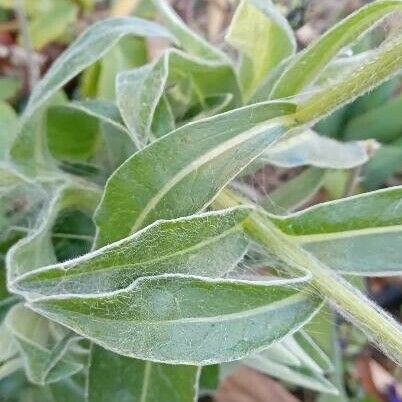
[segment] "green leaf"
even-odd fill
[[[182,80],[190,80],[194,89],[196,96],[200,98],[199,102],[203,103],[207,97],[227,94],[231,94],[232,100],[227,107],[239,106],[241,97],[235,74],[232,68],[227,64],[220,62],[203,60],[174,49],[169,49],[151,64],[138,69],[122,73],[117,78],[117,99],[120,110],[125,121],[131,132],[133,139],[139,148],[157,136],[152,131],[152,125],[155,120],[155,114],[162,101],[162,97],[168,85],[175,85]]]
[[[131,357],[154,361],[178,364],[204,365],[239,359],[255,351],[266,348],[302,326],[315,314],[319,305],[318,301],[309,294],[305,294],[299,280],[287,280],[263,283],[220,279],[211,279],[177,274],[138,278],[130,287],[119,291],[97,295],[65,295],[51,296],[35,300],[29,305],[37,312],[70,328],[100,345],[117,353]]]
[[[175,273],[214,277],[222,276],[231,270],[245,254],[248,244],[241,229],[241,223],[249,215],[250,209],[243,208],[182,218],[172,221],[160,221],[127,238],[73,260],[47,267],[42,267],[18,278],[17,282],[9,284],[13,290],[45,295],[64,294],[85,294],[106,292],[125,288],[139,278],[167,273]]]
[[[216,391],[219,385],[220,365],[209,365],[201,367],[201,373],[199,383],[200,393],[210,393]]]
[[[285,18],[281,14],[277,8],[272,4],[270,0],[242,0],[234,15],[226,37],[227,41],[240,52],[241,58],[240,69],[239,73],[245,99],[248,100],[254,93],[266,76],[272,72],[279,64],[284,59],[294,54],[296,49],[296,41],[292,29]]]
[[[56,263],[57,261],[52,241],[52,229],[60,212],[69,209],[77,209],[92,214],[94,208],[99,199],[99,195],[98,190],[90,186],[66,184],[54,191],[50,200],[44,207],[42,214],[35,227],[29,235],[14,245],[9,251],[7,255],[7,265],[9,280],[12,281],[21,275],[39,267]]]
[[[402,4],[400,0],[384,0],[382,1],[377,1],[359,9],[336,25],[309,47],[295,58],[286,69],[277,82],[271,94],[271,99],[290,97],[297,94],[315,81],[320,73],[335,57],[342,49],[356,41],[357,38],[369,30],[383,18],[392,13],[402,9]]]
[[[269,211],[273,213],[281,214],[295,210],[310,200],[318,191],[322,185],[325,179],[326,171],[318,168],[309,168],[294,178],[285,183],[268,195],[265,199],[259,200],[259,204]]]
[[[37,110],[43,105],[67,82],[83,70],[106,54],[108,50],[118,43],[121,38],[128,35],[151,37],[163,37],[171,40],[170,34],[162,27],[155,23],[137,18],[133,17],[129,18],[115,18],[100,22],[93,25],[78,38],[57,60],[48,71],[45,76],[35,88],[30,97],[24,116],[25,121],[29,119],[33,114]]]
[[[344,137],[349,140],[364,139],[372,138],[385,143],[395,140],[402,135],[402,117],[400,112],[402,107],[402,95],[396,98],[387,103],[355,118],[349,121],[344,130]]]
[[[197,395],[197,385],[200,368],[192,366],[170,365],[154,363],[121,356],[106,350],[99,346],[93,345],[91,352],[88,386],[88,402],[109,402],[113,400],[124,402],[140,401],[145,402],[163,401],[170,402],[195,402]]]
[[[287,122],[286,115],[294,112],[294,105],[286,103],[262,103],[222,114],[208,119],[189,124],[168,134],[128,159],[109,179],[101,202],[96,213],[95,220],[98,227],[97,246],[101,246],[123,238],[158,219],[170,219],[182,216],[190,215],[203,209],[210,203],[225,184],[238,174],[241,170],[287,130]]]
[[[23,359],[27,375],[30,381],[36,384],[42,385],[49,383],[56,382],[66,377],[73,375],[82,369],[82,365],[73,361],[62,358],[63,354],[55,354],[47,348],[48,326],[48,321],[37,314],[25,308],[22,304],[18,304],[11,309],[5,320],[7,328],[11,331],[17,344]]]
[[[110,49],[108,53],[99,61],[99,74],[97,78],[95,93],[92,95],[102,99],[114,100],[116,97],[115,85],[116,79],[119,73],[146,64],[148,57],[146,44],[144,38],[128,37],[124,37],[117,45]]]
[[[157,8],[160,13],[164,23],[168,29],[174,36],[183,49],[189,53],[204,59],[216,61],[223,61],[227,62],[229,61],[225,54],[210,44],[204,39],[191,30],[180,18],[171,7],[166,0],[152,0],[153,3]]]
[[[28,33],[34,49],[41,49],[46,45],[60,38],[76,20],[78,8],[74,3],[68,0],[58,0],[58,1],[47,3],[51,6],[44,12],[36,14],[38,15],[28,24]]]
[[[400,275],[402,271],[402,258],[399,252],[399,244],[402,238],[401,224],[402,192],[402,187],[393,187],[340,200],[317,205],[300,212],[284,217],[273,218],[274,223],[295,242],[333,269],[344,274],[372,276],[381,276]]]
[[[86,161],[95,154],[99,145],[99,135],[98,120],[68,105],[65,106],[56,106],[48,108],[47,117],[47,144],[53,157],[59,160],[73,162]]]

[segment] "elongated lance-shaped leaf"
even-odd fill
[[[367,149],[375,147],[375,142],[370,143],[364,142],[349,142],[345,143],[329,138],[321,136],[312,130],[307,130],[302,133],[280,141],[262,154],[259,159],[268,163],[278,166],[289,168],[308,165],[321,168],[340,169],[350,169],[364,164],[369,160]]]
[[[6,317],[5,322],[7,327],[13,335],[23,358],[25,369],[29,380],[36,384],[42,385],[49,383],[56,382],[66,377],[73,375],[82,369],[83,365],[71,360],[63,359],[63,354],[54,354],[47,348],[48,330],[48,321],[44,318],[33,312],[25,308],[22,304],[18,304],[11,309]]]
[[[166,0],[152,0],[153,3],[157,8],[160,13],[165,24],[169,30],[174,36],[183,49],[189,53],[205,59],[229,62],[229,60],[225,54],[215,47],[213,46],[204,39],[191,30],[180,18],[171,7]]]
[[[88,385],[88,402],[108,402],[115,400],[121,402],[130,402],[134,401],[149,402],[161,401],[168,402],[195,402],[197,398],[197,387],[200,368],[195,366],[169,365],[140,360],[118,355],[93,344],[91,352]]]
[[[211,277],[220,277],[232,269],[245,254],[248,243],[242,231],[241,224],[251,211],[245,207],[231,210],[203,214],[171,221],[160,221],[131,236],[78,258],[67,262],[40,268],[29,272],[10,285],[15,291],[46,295],[63,294],[87,294],[107,292],[125,288],[140,277],[157,275],[167,273],[178,273]]]
[[[325,378],[325,374],[332,369],[332,367],[329,359],[321,349],[302,330],[291,336],[286,337],[282,342],[278,343],[266,350],[246,358],[241,361],[244,364],[271,376],[301,386],[324,393],[334,394],[338,394],[338,391],[334,385]]]
[[[270,0],[243,0],[238,7],[233,17],[226,39],[231,45],[240,51],[241,59],[239,73],[245,99],[248,100],[266,77],[278,66],[281,61],[295,53],[296,47],[296,41],[292,29],[287,21],[273,4]]]
[[[57,261],[52,242],[52,229],[58,215],[63,209],[74,208],[91,213],[99,199],[99,195],[98,190],[89,186],[66,184],[55,190],[52,198],[44,208],[36,226],[29,235],[18,242],[8,251],[6,260],[8,277],[9,284],[19,276],[36,268],[56,263]]]
[[[312,295],[303,293],[303,279],[262,283],[219,279],[211,279],[176,274],[140,278],[127,288],[116,292],[94,295],[65,295],[44,297],[30,303],[30,308],[70,328],[100,345],[119,354],[142,359],[177,364],[203,365],[238,359],[255,351],[266,348],[288,334],[296,331],[310,319],[320,305]]]
[[[48,71],[45,76],[35,88],[31,95],[30,99],[24,114],[25,121],[41,106],[67,82],[101,57],[123,37],[128,35],[150,37],[163,37],[168,39],[172,39],[172,37],[165,28],[153,22],[134,17],[127,18],[122,17],[120,18],[114,18],[94,24],[86,31],[70,46],[68,50],[61,55]]]
[[[169,219],[192,214],[206,207],[225,184],[229,181],[279,137],[287,128],[288,121],[286,115],[294,111],[294,105],[287,103],[265,103],[242,108],[187,125],[163,137],[129,159],[111,176],[107,183],[102,201],[96,213],[95,220],[98,227],[97,242],[98,247],[123,238],[158,219]]]
[[[387,189],[360,195],[340,200],[317,205],[300,212],[284,217],[273,218],[274,224],[302,247],[334,270],[346,274],[373,276],[401,275],[402,271],[402,255],[399,245],[402,239],[402,186]]]
[[[302,52],[291,62],[277,82],[271,94],[271,99],[283,98],[290,97],[297,94],[304,89],[315,80],[319,76],[319,72],[328,65],[343,48],[352,43],[361,35],[369,30],[383,18],[392,13],[398,11],[402,11],[402,2],[399,0],[384,0],[374,2],[358,10],[354,13],[340,22],[304,51]]]
[[[192,85],[195,89],[196,95],[203,102],[208,97],[228,94],[232,97],[227,107],[240,106],[241,96],[234,70],[231,66],[221,61],[211,61],[192,56],[174,49],[170,49],[165,52],[153,63],[134,70],[122,73],[117,78],[117,99],[120,110],[134,140],[139,148],[159,134],[152,131],[152,127],[157,109],[161,107],[162,97],[168,83],[174,84],[184,79],[190,79]]]
[[[321,168],[336,169],[350,169],[365,164],[368,160],[368,149],[376,149],[378,146],[377,141],[371,140],[356,142],[342,142],[329,138],[321,136],[311,129],[306,129],[300,133],[291,135],[280,140],[264,152],[251,164],[242,172],[242,175],[250,174],[255,172],[268,164],[288,168],[304,166],[312,166]]]

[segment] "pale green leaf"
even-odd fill
[[[287,130],[287,122],[286,115],[294,112],[294,105],[285,103],[262,103],[222,114],[214,117],[189,124],[168,134],[128,159],[109,179],[100,205],[97,210],[95,218],[98,228],[97,247],[123,238],[158,219],[170,219],[182,216],[190,215],[203,209],[211,202],[224,185],[234,177],[246,166]]]
[[[42,385],[46,383],[56,382],[66,377],[68,377],[83,369],[83,365],[70,360],[62,359],[63,355],[58,354],[54,355],[47,347],[48,343],[47,339],[48,335],[47,320],[35,313],[18,304],[11,309],[6,318],[5,321],[7,327],[13,335],[22,356],[27,375],[31,382]]]
[[[229,61],[225,54],[215,47],[210,44],[204,39],[191,30],[180,18],[171,7],[166,0],[152,0],[153,3],[157,8],[161,15],[165,25],[174,36],[183,49],[189,53],[204,59],[207,59],[217,61]]]
[[[294,367],[281,364],[267,358],[263,354],[259,354],[243,360],[245,364],[263,373],[278,379],[319,392],[338,395],[338,389],[320,373],[315,372],[305,367]]]
[[[346,274],[373,276],[381,276],[400,275],[402,271],[402,258],[399,245],[402,239],[401,221],[402,197],[402,187],[393,187],[340,200],[317,205],[300,212],[284,217],[272,218],[275,224],[298,244],[334,270]]]
[[[278,166],[288,168],[310,165],[314,167],[336,169],[350,169],[362,165],[368,161],[367,146],[366,142],[340,142],[333,139],[321,136],[312,130],[307,130],[299,134],[281,140],[271,147],[261,155],[260,159],[265,162]]]
[[[247,100],[251,97],[267,75],[269,75],[279,64],[284,59],[294,54],[296,47],[296,41],[291,28],[287,21],[281,14],[277,8],[272,4],[270,0],[242,0],[234,15],[226,37],[227,41],[240,52],[241,58],[240,70],[239,73],[245,99]]]
[[[157,136],[152,130],[152,126],[155,121],[155,115],[168,84],[172,86],[183,80],[190,80],[200,103],[204,102],[208,97],[227,94],[231,94],[231,101],[227,108],[239,105],[241,96],[233,69],[228,65],[218,61],[206,61],[174,49],[169,49],[151,64],[142,67],[134,70],[122,73],[117,78],[117,99],[120,110],[125,121],[131,132],[133,139],[139,148]]]
[[[40,268],[18,278],[17,282],[10,284],[13,290],[45,295],[64,294],[89,294],[106,292],[125,288],[139,278],[167,273],[176,273],[214,277],[222,276],[233,268],[246,252],[248,243],[243,234],[241,224],[249,213],[250,209],[243,208],[203,214],[171,221],[160,221],[131,236],[78,258],[55,265]]]
[[[288,334],[296,331],[311,319],[319,306],[318,301],[309,294],[304,293],[300,281],[290,280],[264,283],[218,279],[210,279],[176,274],[139,278],[129,287],[119,291],[97,295],[63,295],[41,298],[30,303],[30,307],[41,314],[66,326],[106,348],[120,354],[141,359],[178,364],[204,365],[239,359],[251,353],[268,347]]]
[[[197,397],[197,385],[200,368],[194,366],[168,365],[139,360],[119,355],[106,350],[99,346],[93,345],[91,353],[88,386],[88,402],[109,402],[113,400],[121,402],[131,402],[135,401],[148,402],[162,401],[167,402],[195,402]]]
[[[133,17],[127,18],[122,17],[99,22],[93,25],[85,32],[70,46],[68,50],[61,55],[48,71],[45,76],[35,88],[31,95],[30,99],[24,114],[25,121],[40,107],[67,82],[87,67],[99,59],[123,37],[129,35],[151,37],[163,37],[171,40],[170,34],[164,28],[157,24],[152,22]]]
[[[343,48],[355,42],[357,38],[369,30],[383,18],[394,12],[402,10],[402,2],[399,0],[384,0],[371,3],[366,6],[361,8],[337,24],[326,33],[317,41],[296,57],[285,70],[277,82],[271,94],[271,99],[291,97],[297,94],[311,84],[312,84],[319,74],[338,54]]]

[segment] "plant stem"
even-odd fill
[[[328,299],[336,308],[350,320],[358,325],[370,339],[392,359],[402,366],[402,327],[390,316],[342,277],[301,248],[291,237],[283,233],[271,222],[267,213],[260,209],[256,209],[244,223],[245,230],[252,239],[271,252],[281,257],[284,261],[297,270],[306,270],[312,274],[311,289],[320,294],[324,299]],[[232,207],[245,203],[237,196],[226,189],[219,197],[216,202],[217,206]]]

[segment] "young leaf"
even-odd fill
[[[91,351],[88,385],[88,402],[108,402],[115,400],[121,402],[130,402],[134,401],[149,402],[159,401],[170,402],[195,402],[197,395],[197,386],[200,367],[195,366],[169,365],[139,360],[115,354],[94,344]]]
[[[402,237],[401,225],[402,187],[391,188],[318,205],[288,216],[272,218],[275,225],[294,240],[298,244],[333,269],[344,274],[372,276],[381,276],[400,275],[402,271],[402,258],[399,245]]]
[[[296,47],[296,41],[292,30],[289,24],[276,7],[270,1],[254,0],[242,0],[233,17],[226,39],[233,47],[240,51],[241,57],[240,69],[239,73],[245,99],[248,100],[259,86],[265,77],[269,75],[279,64],[284,59],[294,54]]]
[[[36,86],[30,97],[24,116],[25,121],[29,119],[33,114],[37,110],[67,82],[91,64],[98,60],[122,38],[127,35],[151,37],[163,37],[168,39],[172,39],[171,35],[161,26],[153,22],[134,17],[126,18],[123,17],[119,18],[114,18],[94,24],[75,41],[64,54],[57,59],[40,83]]]
[[[319,72],[328,65],[343,48],[352,43],[360,36],[364,33],[369,30],[383,18],[394,12],[402,10],[402,2],[399,0],[384,0],[377,1],[359,9],[336,25],[309,47],[295,58],[286,69],[277,82],[271,93],[271,99],[284,98],[294,96],[304,89],[315,80],[319,76]]]
[[[294,105],[286,103],[263,103],[239,109],[187,125],[165,136],[131,157],[108,180],[102,201],[96,213],[95,220],[98,227],[97,245],[98,247],[123,238],[158,219],[169,219],[192,214],[206,207],[226,183],[235,176],[283,133],[288,129],[286,115],[294,111]]]
[[[226,63],[203,60],[174,49],[169,49],[153,63],[131,71],[119,74],[117,81],[117,99],[120,110],[136,144],[140,148],[156,136],[152,129],[152,125],[155,120],[155,114],[161,106],[163,94],[168,84],[174,84],[179,80],[190,79],[202,104],[207,97],[226,94],[230,94],[232,99],[227,108],[240,105],[241,98],[234,70]]]
[[[29,380],[36,384],[42,385],[49,383],[56,382],[66,377],[73,375],[83,368],[81,364],[66,359],[62,359],[63,355],[59,354],[52,354],[52,351],[46,348],[47,344],[47,320],[41,317],[37,314],[25,308],[22,304],[18,304],[11,309],[6,318],[5,322],[7,327],[12,333],[21,353]]]
[[[248,243],[242,232],[241,223],[247,216],[250,210],[242,208],[178,219],[171,221],[158,221],[131,236],[78,258],[52,266],[44,267],[29,272],[10,285],[13,290],[45,295],[60,294],[89,294],[107,292],[125,288],[139,278],[167,273],[178,273],[211,277],[219,277],[231,270],[245,254]]]
[[[119,354],[137,358],[168,363],[198,365],[211,364],[238,359],[254,351],[265,348],[298,329],[313,316],[320,304],[314,297],[303,293],[303,287],[298,286],[294,280],[262,283],[219,279],[209,279],[191,276],[177,275],[161,275],[149,277],[140,278],[127,288],[119,291],[97,295],[64,295],[47,297],[35,300],[30,305],[34,310],[70,328],[100,345]]]
[[[229,60],[225,54],[210,44],[205,40],[189,29],[189,28],[180,18],[170,6],[166,0],[152,0],[153,3],[157,8],[161,14],[163,20],[169,31],[173,34],[177,41],[183,48],[183,49],[189,53],[204,59],[216,61],[223,61],[228,62]]]

